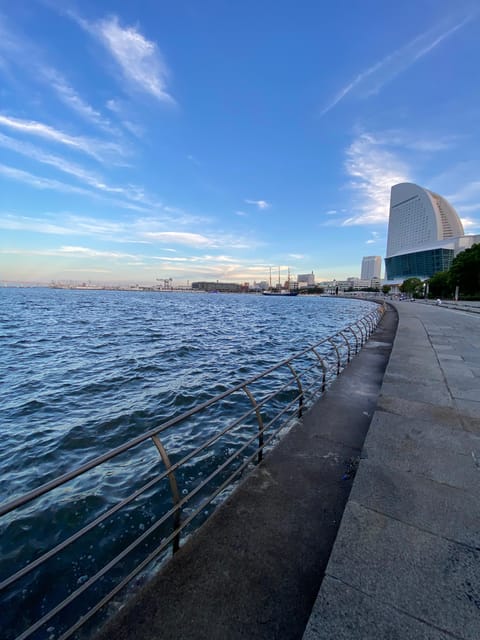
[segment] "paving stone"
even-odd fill
[[[326,576],[323,582],[319,597],[315,605],[304,635],[302,640],[405,640],[409,639],[422,640],[452,640],[452,635],[445,633],[439,629],[409,616],[395,608],[380,602],[336,579]]]
[[[382,388],[382,393],[386,395],[433,404],[440,406],[453,406],[453,401],[447,388],[444,383],[430,384],[426,382],[423,384],[412,384],[407,381],[402,382],[389,379],[388,373],[386,374]]]
[[[480,505],[480,494],[477,486],[461,489],[382,466],[368,460],[361,460],[350,499],[368,508],[434,534],[480,549],[480,529],[479,525]]]
[[[421,476],[456,487],[468,489],[480,485],[480,474],[475,462],[475,457],[480,458],[480,440],[476,435],[466,431],[452,428],[423,420],[409,419],[379,411],[374,414],[361,457],[379,464],[411,474]]]
[[[377,408],[384,411],[407,417],[420,419],[433,420],[438,424],[444,424],[461,426],[462,424],[457,410],[454,406],[446,407],[410,399],[401,398],[394,396],[386,395],[382,387],[382,391],[378,399]]]
[[[340,580],[382,603],[399,609],[411,617],[467,640],[478,640],[480,627],[480,551],[442,538],[365,508],[351,500],[347,505],[327,569],[327,575]]]

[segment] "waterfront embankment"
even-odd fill
[[[371,339],[303,420],[286,435],[278,445],[204,525],[185,544],[161,573],[126,606],[100,634],[100,638],[126,638],[232,639],[301,638],[317,594],[350,489],[365,435],[374,411],[396,328],[396,313],[389,309]]]
[[[478,640],[480,632],[480,318],[478,314],[412,302],[397,303],[399,326],[374,415],[367,435],[358,470],[326,572],[303,640],[367,640],[385,638],[391,640],[445,640],[449,639]]]

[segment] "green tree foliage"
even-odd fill
[[[419,278],[413,277],[405,280],[399,288],[402,293],[413,296],[418,296],[422,295],[423,287],[423,282]]]
[[[388,295],[391,289],[391,286],[387,285],[383,285],[382,287],[382,291],[384,295]]]
[[[455,257],[448,273],[451,289],[454,289],[458,284],[461,294],[471,296],[480,294],[480,244],[476,243],[470,248],[463,251]]]
[[[452,296],[452,287],[450,281],[450,276],[449,271],[444,271],[437,273],[429,279],[429,293],[431,297],[436,298],[447,298]]]

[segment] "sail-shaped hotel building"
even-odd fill
[[[399,283],[408,278],[417,277],[424,280],[438,272],[448,270],[454,257],[461,251],[480,241],[480,236],[465,236],[463,226],[455,209],[440,195],[412,183],[400,183],[392,187],[391,192],[386,259],[385,257],[386,282]]]

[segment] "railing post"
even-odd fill
[[[341,361],[339,351],[336,344],[334,343],[332,338],[328,338],[328,342],[334,347],[337,357],[337,377],[340,373],[341,365]]]
[[[171,469],[171,463],[168,455],[161,441],[157,435],[153,435],[152,439],[158,451],[167,470],[173,501],[175,505],[178,505],[180,501],[180,496],[176,479],[175,474]],[[180,544],[180,533],[177,534],[172,541],[172,550],[174,555],[179,550]],[[180,507],[178,507],[174,516],[174,531],[179,528],[181,520],[181,514]]]
[[[299,402],[298,417],[300,418],[302,417],[303,409],[303,390],[302,386],[301,381],[297,373],[293,367],[289,362],[288,366],[297,383],[298,388],[299,392]]]
[[[321,364],[323,372],[322,383],[322,394],[325,390],[326,386],[326,374],[327,370],[323,359],[318,353],[314,347],[312,347],[312,350],[315,354],[319,360]]]
[[[353,329],[352,325],[351,325],[346,328],[352,333],[355,338],[355,354],[359,353],[358,352],[358,337],[356,333]]]
[[[350,363],[351,357],[350,343],[349,342],[343,331],[340,331],[339,334],[344,340],[346,344],[347,348],[347,363]]]
[[[263,456],[263,445],[264,441],[263,432],[264,426],[262,417],[256,401],[254,397],[246,385],[242,387],[242,388],[250,400],[255,410],[256,415],[257,419],[259,433],[258,437],[259,447],[257,459],[258,463],[262,462]]]
[[[370,329],[368,324],[364,317],[362,318],[358,321],[362,324],[365,329],[365,342],[367,342],[370,335]]]

